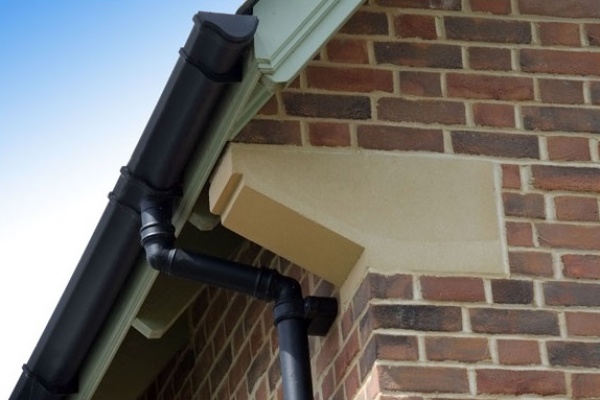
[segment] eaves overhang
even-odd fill
[[[173,216],[173,224],[178,235],[188,222],[202,229],[206,219],[198,207],[210,175],[228,141],[234,137],[270,98],[278,86],[288,84],[301,69],[361,4],[363,0],[309,0],[315,10],[307,9],[302,2],[285,2],[262,0],[253,4],[255,16],[200,13],[195,17],[195,26],[129,163],[124,167],[106,208],[77,267],[10,398],[16,400],[92,399],[129,332],[133,329],[149,338],[163,336],[175,323],[177,315],[173,315],[155,329],[142,314],[159,274],[147,265],[140,253],[138,199],[149,193],[167,193],[177,187],[181,187],[181,198]],[[284,16],[290,26],[295,26],[282,41],[265,52],[261,44],[270,36],[282,36],[273,20],[281,21]],[[175,308],[183,309],[195,294],[191,286]],[[114,393],[112,398],[126,398]],[[290,13],[289,7],[298,11]],[[257,19],[260,23],[255,33]]]

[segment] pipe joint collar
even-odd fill
[[[299,298],[282,300],[277,302],[274,307],[274,323],[276,327],[281,321],[288,319],[294,319],[305,320],[304,304],[303,300],[300,296]]]

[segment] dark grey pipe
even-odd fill
[[[182,174],[194,149],[202,145],[204,128],[208,125],[215,108],[228,83],[238,82],[241,78],[243,56],[254,35],[258,21],[253,16],[198,13],[194,18],[194,26],[156,107],[128,164],[124,169],[110,197],[110,201],[97,226],[84,253],[11,395],[9,400],[60,400],[77,391],[78,376],[81,365],[140,255],[138,202],[145,196],[173,188],[181,181]]]
[[[174,230],[171,224],[170,201],[145,199],[140,206],[142,225],[140,230],[141,242],[145,249],[148,262],[152,267],[168,274],[193,280],[247,294],[259,299],[274,302],[274,321],[277,328],[279,343],[280,365],[285,400],[312,400],[313,396],[308,339],[308,323],[307,312],[300,285],[295,279],[281,275],[277,271],[265,268],[258,268],[189,252],[173,247],[174,239]],[[332,321],[329,307],[327,311],[329,326]],[[320,298],[312,297],[309,303],[314,304]],[[317,309],[316,314],[321,314]]]
[[[283,389],[283,398],[286,400],[306,400],[313,399],[313,393],[310,364],[309,349],[306,322],[304,319],[296,318],[287,318],[276,323],[279,346],[279,357],[281,370]]]

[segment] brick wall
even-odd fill
[[[369,0],[286,89],[279,91],[237,138],[239,142],[331,147],[336,146],[404,152],[413,151],[482,158],[502,166],[502,193],[510,275],[505,280],[478,276],[368,275],[326,338],[311,339],[316,399],[506,399],[527,395],[566,399],[600,398],[600,222],[598,212],[600,185],[599,151],[600,115],[600,2],[592,0]],[[169,394],[146,399],[263,399],[280,398],[276,351],[270,309],[258,302],[206,288],[189,314],[197,336],[149,391]],[[308,293],[332,291],[329,285],[291,265],[286,271],[300,277]],[[229,306],[227,314],[212,310],[219,298]],[[206,326],[217,326],[217,332],[207,332]],[[272,262],[288,265],[275,256]]]

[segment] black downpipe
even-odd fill
[[[282,378],[283,390],[283,398],[286,400],[298,400],[313,399],[313,393],[310,364],[309,349],[306,322],[301,318],[287,318],[276,322],[279,347],[279,358]],[[274,311],[277,315],[277,304]]]
[[[306,299],[302,298],[301,285],[294,279],[280,274],[274,270],[266,268],[257,268],[238,263],[197,254],[173,247],[174,239],[174,231],[171,221],[171,200],[144,199],[140,207],[142,224],[140,231],[141,243],[145,250],[148,262],[153,268],[168,274],[247,294],[259,299],[274,302],[274,322],[278,332],[281,375],[285,400],[312,400],[313,396],[308,339],[310,333],[324,335],[329,329],[337,313],[337,300],[333,298],[310,297]]]

